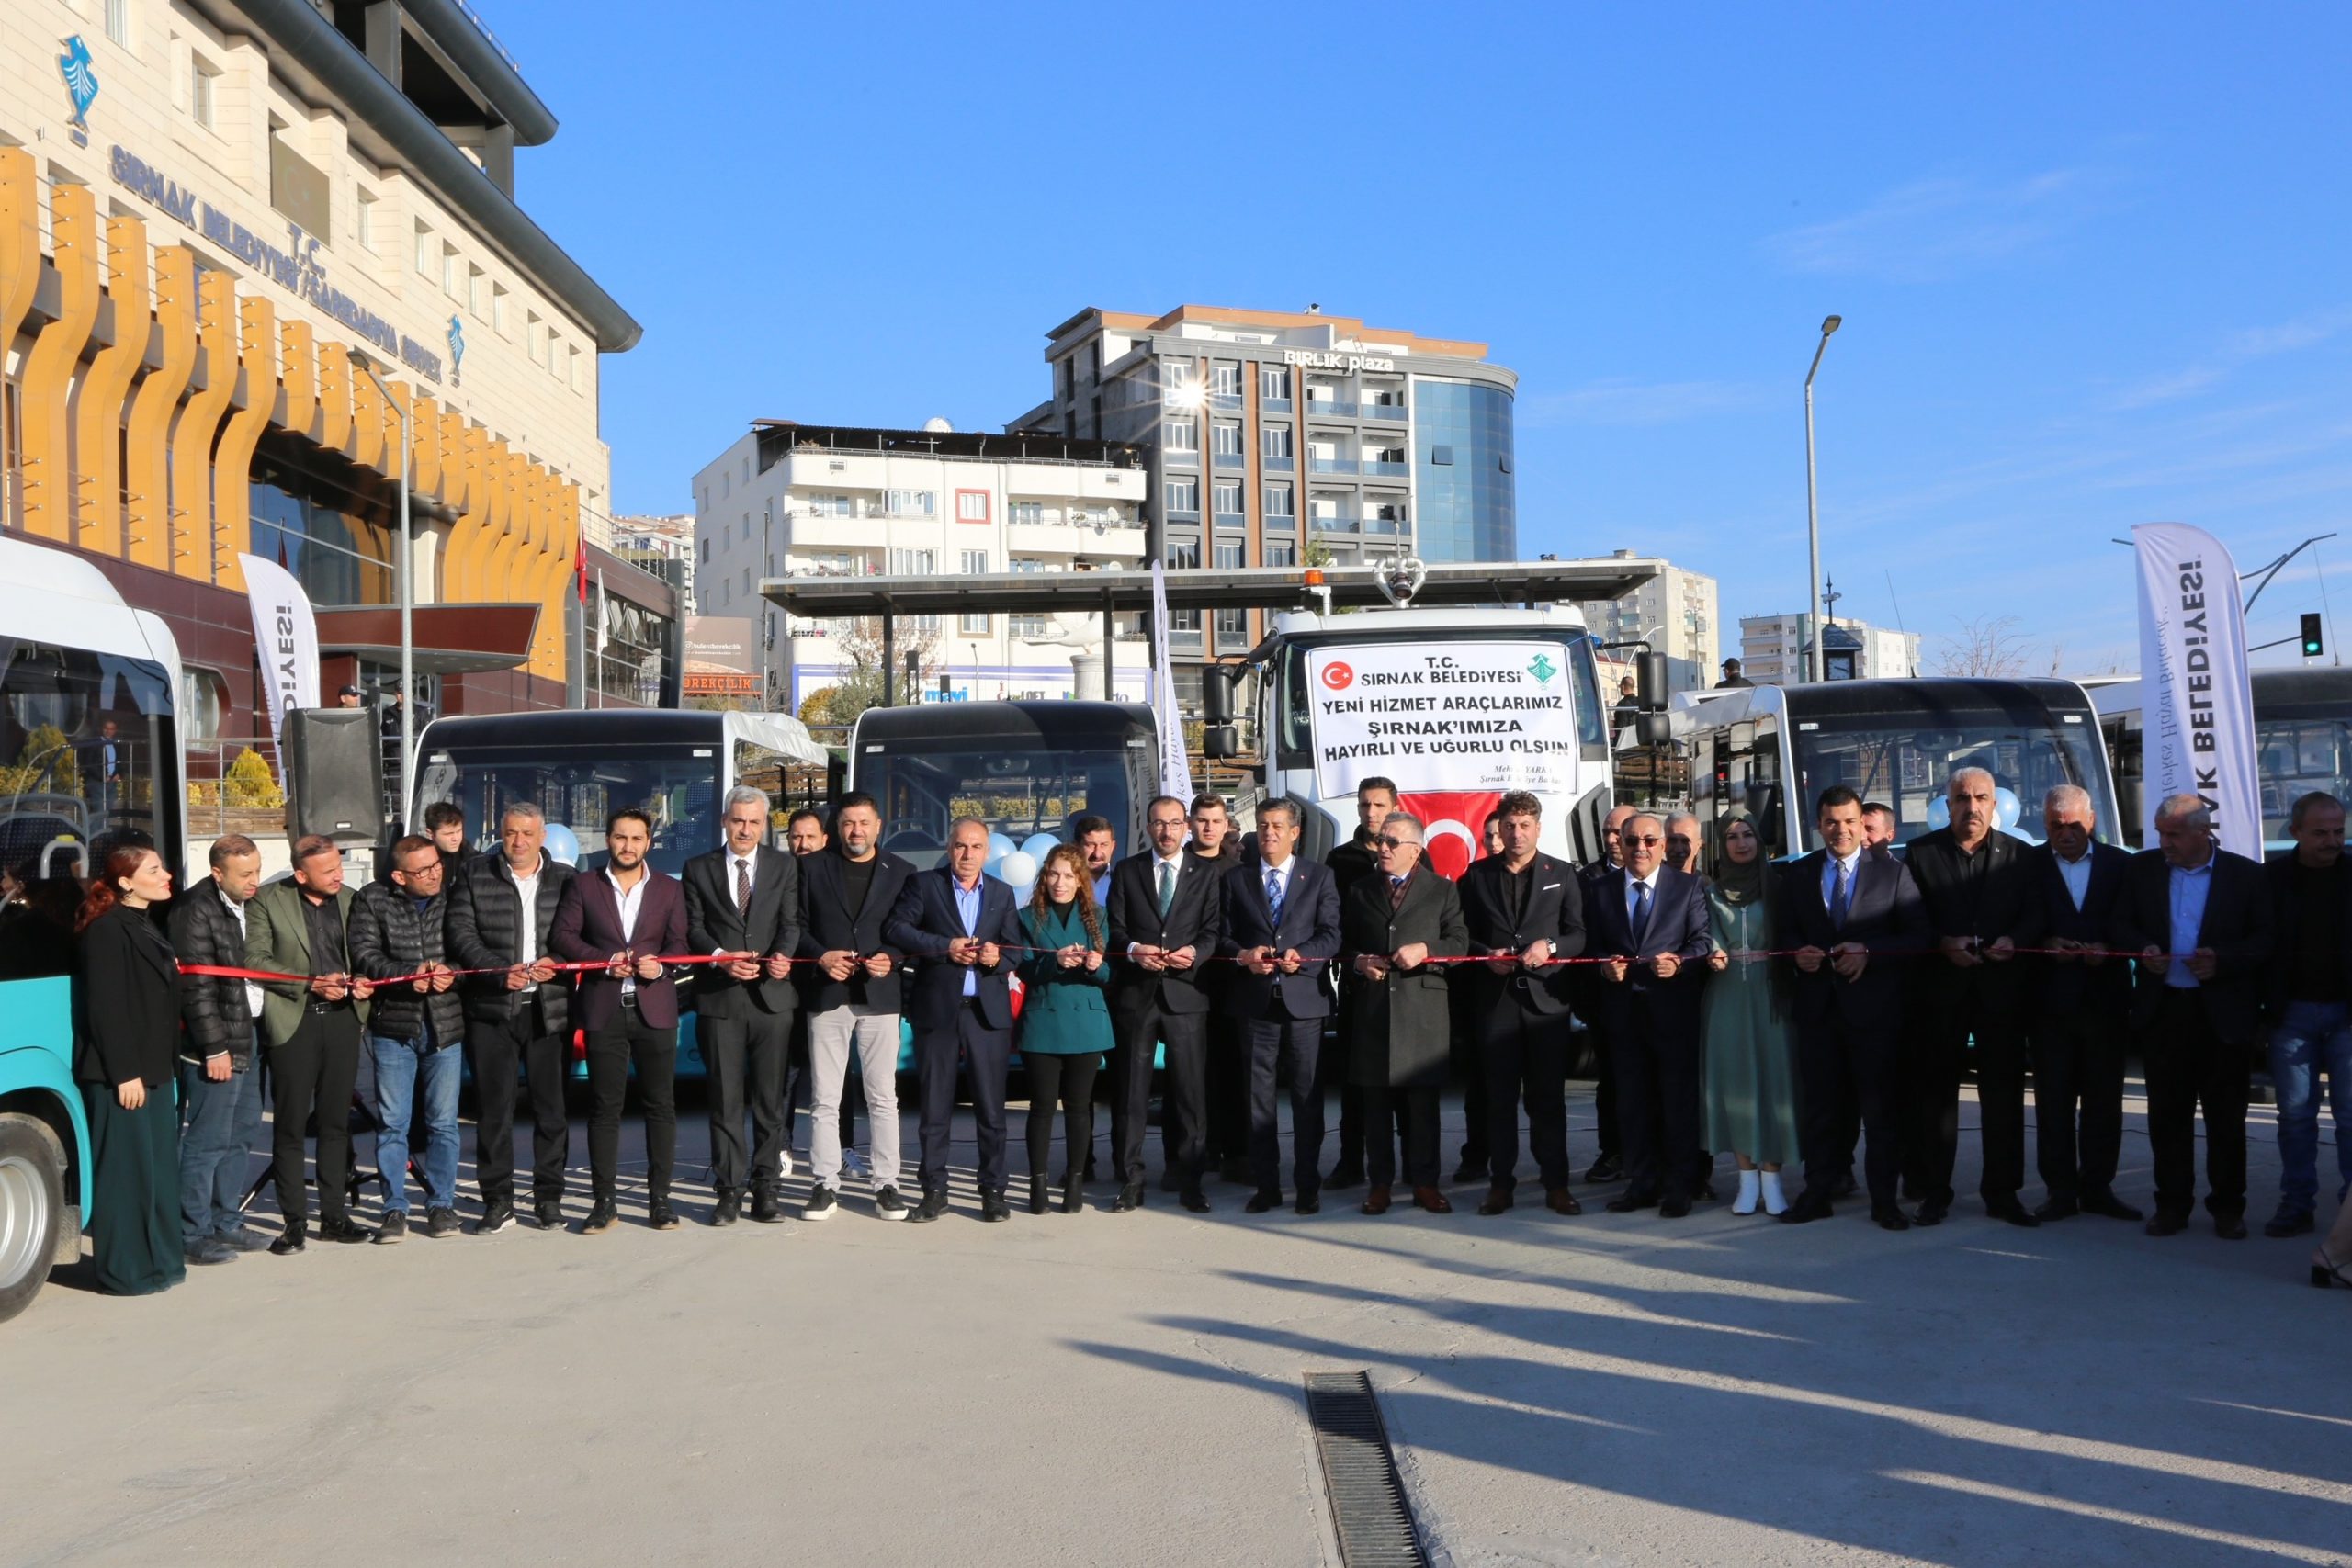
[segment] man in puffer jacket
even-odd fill
[[[455,1202],[463,1012],[444,948],[443,862],[432,839],[412,834],[393,845],[390,883],[373,883],[358,893],[349,921],[349,948],[355,972],[379,981],[411,975],[419,978],[377,988],[368,1027],[381,1123],[377,1158],[387,1193],[379,1244],[398,1243],[407,1235],[407,1175],[413,1119],[421,1117],[425,1130],[422,1173],[428,1215],[424,1234],[437,1238],[459,1232]]]

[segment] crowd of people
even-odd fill
[[[1895,814],[1834,785],[1815,802],[1819,849],[1777,867],[1743,811],[1717,820],[1713,876],[1701,875],[1705,825],[1620,806],[1605,818],[1603,856],[1581,868],[1541,851],[1542,802],[1505,794],[1459,881],[1437,874],[1389,779],[1362,782],[1357,832],[1319,863],[1302,855],[1300,807],[1267,800],[1245,841],[1218,796],[1150,801],[1145,847],[1121,859],[1112,823],[1080,817],[1024,897],[989,872],[989,826],[958,819],[933,870],[882,850],[877,804],[863,794],[792,816],[780,851],[762,791],[726,795],[722,843],[669,877],[646,863],[653,823],[635,807],[611,813],[603,866],[582,872],[551,857],[537,807],[509,805],[493,851],[471,852],[458,809],[436,805],[369,886],[353,888],[332,840],[298,840],[289,878],[262,886],[258,847],[233,834],[211,845],[209,879],[178,893],[152,847],[112,847],[76,911],[77,1073],[91,1109],[96,1275],[107,1291],[146,1293],[247,1251],[296,1255],[319,1240],[380,1244],[458,1234],[459,1051],[472,1053],[480,1235],[515,1224],[514,1119],[526,1093],[534,1131],[530,1213],[542,1229],[566,1225],[571,1131],[563,1089],[582,1034],[590,1100],[587,1235],[618,1224],[619,1123],[632,1070],[644,1108],[646,1223],[673,1230],[681,1007],[693,1006],[707,1073],[713,1225],[783,1222],[796,1103],[808,1102],[807,1223],[839,1212],[845,1172],[862,1174],[877,1218],[928,1223],[950,1212],[949,1134],[960,1080],[974,1108],[979,1218],[1011,1218],[1008,1066],[1017,1048],[1027,1077],[1026,1210],[1082,1212],[1102,1089],[1117,1213],[1143,1207],[1154,1067],[1162,1081],[1162,1186],[1201,1213],[1212,1174],[1250,1186],[1246,1212],[1318,1213],[1326,1192],[1363,1188],[1362,1213],[1450,1212],[1440,1138],[1440,1091],[1462,1081],[1466,1137],[1453,1183],[1484,1183],[1483,1216],[1516,1205],[1522,1124],[1546,1209],[1578,1215],[1565,1095],[1581,1019],[1597,1070],[1598,1139],[1581,1184],[1614,1188],[1604,1207],[1677,1220],[1713,1200],[1721,1154],[1736,1168],[1732,1212],[1806,1224],[1858,1195],[1883,1230],[1938,1224],[1952,1215],[1962,1077],[1975,1076],[1983,1213],[2020,1227],[2097,1214],[2177,1235],[2195,1212],[2197,1119],[2205,1122],[2204,1206],[2219,1236],[2245,1237],[2249,1073],[2263,1049],[2278,1092],[2281,1179],[2270,1236],[2314,1230],[2321,1078],[2334,1094],[2339,1219],[2311,1264],[2313,1281],[2352,1283],[2352,886],[2341,801],[2313,794],[2293,807],[2294,850],[2263,864],[2220,850],[2197,796],[2162,803],[2155,847],[2135,855],[2097,840],[2091,797],[2067,785],[2047,795],[2040,844],[1998,830],[1993,775],[1963,766],[1948,780],[1949,821],[1892,853]],[[2143,1062],[2154,1212],[2118,1193],[2128,1053]],[[353,1212],[351,1106],[363,1063],[371,1070],[382,1211],[371,1228]],[[266,1066],[279,1233],[266,1238],[243,1219]],[[913,1032],[920,1134],[911,1182],[902,1169],[896,1085],[902,1017]],[[2030,1068],[2041,1201],[2026,1206]],[[851,1063],[868,1122],[868,1155],[854,1159]],[[1336,1160],[1325,1167],[1327,1095],[1337,1089]]]

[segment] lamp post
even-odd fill
[[[1807,680],[1818,683],[1823,678],[1821,573],[1815,468],[1813,383],[1830,337],[1841,325],[1842,317],[1834,314],[1825,318],[1820,330],[1820,339],[1804,386],[1808,505],[1809,568],[1808,576],[1812,633],[1807,661]]]
[[[401,434],[398,503],[400,545],[395,560],[401,637],[399,815],[403,829],[408,825],[407,813],[413,808],[414,752],[413,716],[413,650],[410,473],[412,436],[410,406],[394,396],[369,359],[356,348],[348,353],[353,367],[367,375],[383,396],[399,411]]]

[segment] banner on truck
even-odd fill
[[[1364,776],[1391,776],[1407,791],[1474,792],[1523,790],[1557,796],[1572,789],[1579,746],[1565,652],[1558,641],[1447,642],[1415,645],[1335,645],[1309,649],[1307,658],[1317,789],[1325,799],[1352,795]]]

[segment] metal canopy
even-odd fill
[[[991,573],[968,576],[820,576],[772,578],[761,581],[761,595],[796,615],[818,619],[919,615],[1085,613],[1149,610],[1153,599],[1150,570],[1125,569],[1081,571]],[[1613,599],[1659,576],[1667,563],[1658,558],[1609,557],[1584,559],[1441,564],[1427,567],[1427,580],[1410,600],[1414,607],[1492,606]],[[1388,603],[1377,581],[1384,569],[1376,564],[1319,568],[1173,569],[1166,570],[1167,602],[1171,609],[1311,608],[1307,571],[1319,570],[1336,608],[1382,605]]]

